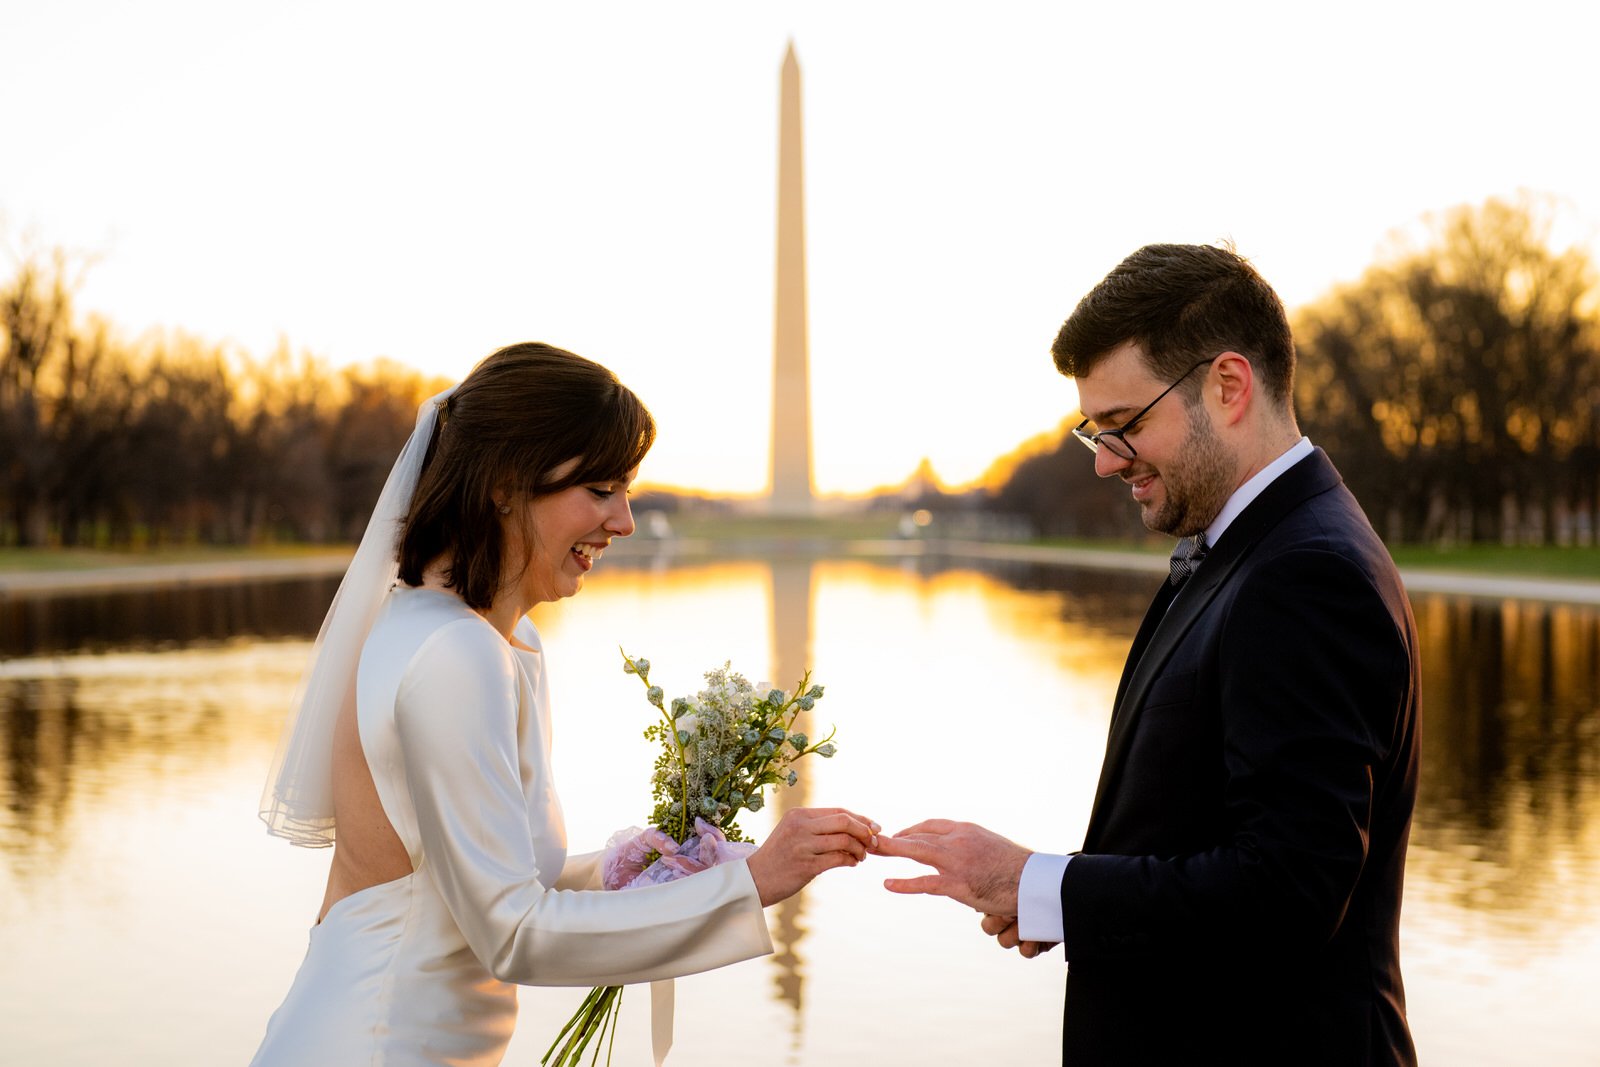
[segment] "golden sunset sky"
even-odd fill
[[[8,253],[57,245],[92,259],[78,302],[130,334],[172,326],[264,356],[282,337],[339,365],[385,357],[452,377],[504,342],[544,339],[605,362],[646,399],[662,424],[645,480],[731,492],[760,491],[767,474],[779,64],[792,38],[803,72],[816,479],[822,492],[855,492],[903,479],[925,455],[949,483],[976,479],[991,460],[1064,418],[1074,394],[1049,364],[1047,344],[1078,298],[1125,254],[1147,241],[1234,241],[1294,305],[1359,275],[1400,228],[1428,213],[1529,188],[1561,199],[1567,238],[1595,248],[1599,219],[1600,8],[1588,3],[1105,4],[880,2],[508,4],[57,2],[0,7],[0,99],[8,105],[0,151],[0,233]]]

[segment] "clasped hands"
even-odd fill
[[[1031,851],[976,824],[937,819],[921,822],[894,835],[878,835],[875,854],[905,857],[933,868],[936,873],[907,878],[885,879],[884,886],[893,893],[943,895],[983,913],[981,926],[985,933],[996,938],[1002,948],[1016,948],[1028,959],[1050,950],[1055,944],[1021,940],[1017,926],[1018,888],[1023,868]]]

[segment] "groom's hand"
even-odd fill
[[[1057,943],[1051,942],[1025,941],[1020,939],[1017,920],[1012,917],[986,914],[983,919],[981,925],[985,933],[995,937],[1000,946],[1004,949],[1016,948],[1023,957],[1031,959],[1056,947]]]
[[[891,837],[880,836],[877,849],[881,855],[906,857],[934,868],[937,873],[910,878],[884,880],[886,889],[897,893],[943,895],[990,915],[1014,915],[1017,911],[1018,882],[1031,851],[976,824],[931,819],[908,828]]]

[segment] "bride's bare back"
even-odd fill
[[[337,834],[325,896],[318,915],[319,924],[336,902],[365,888],[398,879],[412,873],[410,857],[383,810],[366,758],[360,743],[354,707],[352,703],[341,710],[335,728],[333,751],[333,792]]]

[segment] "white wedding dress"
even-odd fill
[[[515,1024],[516,984],[588,986],[638,983],[695,973],[772,951],[755,884],[742,860],[667,885],[617,892],[598,891],[598,852],[568,859],[561,808],[551,779],[548,684],[538,636],[528,619],[519,623],[517,638],[533,650],[517,649],[452,593],[400,586],[391,592],[362,652],[357,682],[358,734],[384,810],[410,856],[413,873],[340,899],[311,932],[308,951],[285,1000],[272,1017],[252,1067],[427,1067],[499,1064]]]

